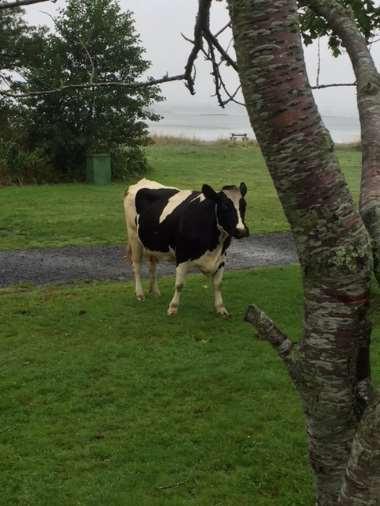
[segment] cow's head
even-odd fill
[[[241,183],[239,188],[235,186],[224,186],[220,192],[215,192],[211,186],[204,184],[202,188],[202,192],[206,198],[213,200],[216,204],[216,208],[218,224],[231,236],[238,238],[248,237],[249,233],[248,227],[244,224],[246,207],[246,203],[244,198],[247,192],[247,187],[245,183]]]

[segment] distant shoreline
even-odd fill
[[[255,138],[247,113],[235,110],[229,112],[206,108],[185,109],[178,107],[179,108],[162,109],[155,110],[162,118],[157,122],[148,122],[149,130],[151,135],[157,135],[192,138],[193,137],[207,141],[213,141],[221,139],[229,139],[232,133],[246,134],[251,139]],[[360,138],[360,127],[359,118],[352,116],[345,116],[334,114],[322,114],[322,120],[329,131],[332,138],[335,143],[349,144],[358,142]]]
[[[250,138],[247,140],[232,140],[226,137],[222,137],[215,139],[204,139],[194,136],[176,135],[154,134],[150,134],[149,138],[152,144],[161,145],[176,145],[180,144],[185,145],[218,145],[216,144],[234,146],[239,147],[250,146],[254,145],[258,147],[258,143],[255,138]],[[334,144],[337,149],[350,149],[361,150],[361,146],[360,139],[356,141],[348,142],[335,142]]]

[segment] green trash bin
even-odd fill
[[[86,174],[87,182],[92,183],[98,185],[105,185],[111,183],[111,158],[110,154],[104,153],[95,153],[93,154],[87,155]]]

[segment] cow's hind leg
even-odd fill
[[[167,313],[170,316],[177,314],[177,312],[180,300],[180,295],[184,285],[184,283],[188,268],[188,262],[178,264],[176,268],[176,273],[175,290],[174,295],[169,305]]]
[[[214,292],[214,303],[216,312],[222,316],[226,318],[230,316],[224,305],[221,290],[221,286],[223,278],[224,270],[224,261],[219,266],[216,272],[212,275],[212,279]]]
[[[129,234],[129,241],[130,255],[134,274],[135,284],[135,290],[136,296],[138,300],[143,301],[144,299],[144,293],[141,278],[141,266],[143,255],[143,248],[141,244],[138,239],[136,234]]]
[[[157,275],[156,270],[158,261],[156,257],[150,255],[149,260],[150,264],[149,265],[150,279],[150,283],[149,292],[152,293],[157,296],[160,296],[160,291],[158,286]]]

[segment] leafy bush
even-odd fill
[[[149,167],[144,151],[140,146],[124,146],[113,150],[111,154],[112,180],[116,180],[123,181],[132,175],[143,175],[148,171]]]
[[[37,183],[58,182],[57,175],[52,165],[44,152],[41,148],[36,148],[28,152],[15,142],[9,141],[0,141],[0,185]]]

